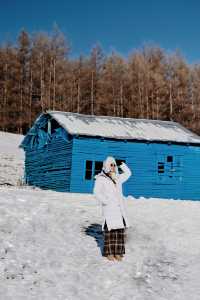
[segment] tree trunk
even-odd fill
[[[32,74],[32,68],[30,71],[30,85],[29,100],[29,128],[31,128],[32,122],[32,89],[33,85]]]
[[[54,75],[53,88],[53,110],[55,110],[55,108],[56,102],[55,104],[56,100],[56,60],[54,57],[53,70]]]
[[[79,114],[80,110],[80,83],[78,79],[77,95],[77,111]]]
[[[4,90],[4,95],[3,99],[4,97],[3,106],[3,130],[6,131],[7,131],[6,128],[7,130],[6,125],[8,120],[7,119],[7,91],[8,93],[7,84],[7,80],[8,76],[7,75],[8,69],[8,65],[6,62],[5,67],[5,75]]]
[[[172,119],[173,110],[172,95],[172,84],[170,80],[169,90],[169,94],[170,98],[169,96],[170,106],[170,119],[172,122],[173,117]]]
[[[94,114],[94,71],[92,71],[91,82],[91,114]]]
[[[120,116],[123,117],[123,85],[121,82],[120,87]]]
[[[41,103],[41,107],[43,113],[44,110],[44,106],[43,91],[43,55],[41,55],[40,66],[40,89],[41,97],[40,99]]]

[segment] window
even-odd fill
[[[156,153],[156,171],[157,175],[156,179],[157,183],[162,184],[173,185],[179,183],[182,179],[182,174],[183,160],[182,155],[172,154],[174,155],[167,153]]]
[[[168,165],[167,163],[168,167],[168,175],[171,179],[173,176],[174,169],[173,166],[173,156],[167,156],[167,161]]]
[[[158,173],[164,173],[164,163],[162,162],[158,162]]]
[[[102,171],[103,164],[103,161],[94,161],[94,164],[92,160],[86,160],[85,165],[85,180],[90,180],[95,178],[93,177]],[[125,161],[124,159],[116,159],[116,163],[118,167],[122,162],[126,162]],[[123,172],[119,167],[119,173],[123,173]],[[93,166],[94,165],[94,169]]]
[[[167,162],[173,162],[173,156],[167,156]]]
[[[91,180],[92,176],[92,163],[94,163],[90,160],[86,160],[85,175],[85,179],[87,180]]]
[[[95,166],[94,175],[95,175],[101,172],[103,164],[103,162],[101,161],[95,161]]]

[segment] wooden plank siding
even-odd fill
[[[71,165],[72,149],[73,140],[66,141],[60,137],[55,139],[54,139],[43,147],[39,149],[26,151],[25,154],[25,179],[28,184],[38,186],[44,189],[51,189],[63,192],[70,192]]]
[[[101,139],[80,136],[75,138],[73,144],[70,192],[91,193],[94,185],[94,177],[90,180],[85,179],[85,160],[102,161],[109,155],[119,158],[124,159],[131,170],[133,174],[123,186],[123,191],[125,196],[132,195],[137,198],[141,196],[148,197],[182,199],[200,200],[200,195],[199,178],[200,172],[199,168],[200,162],[200,147],[194,146],[174,144],[173,143],[137,142],[118,140]],[[163,161],[164,165],[164,173],[158,173],[158,163]],[[93,165],[93,176],[94,174],[94,163]],[[166,161],[169,156],[169,162]],[[170,162],[171,158],[174,162]]]

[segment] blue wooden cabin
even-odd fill
[[[109,155],[114,156],[119,165],[124,160],[132,171],[132,175],[123,186],[124,196],[131,195],[137,198],[141,196],[148,197],[200,200],[200,137],[176,122],[168,121],[114,117],[108,116],[87,115],[76,113],[49,110],[39,115],[19,146],[25,150],[25,157],[24,180],[27,184],[40,187],[44,189],[51,189],[64,192],[92,193],[94,182],[94,176],[101,171],[103,160]]]

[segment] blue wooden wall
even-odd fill
[[[86,137],[76,137],[73,140],[70,192],[91,193],[94,185],[94,179],[88,180],[85,179],[85,164],[86,160],[103,161],[109,155],[116,157],[114,158],[124,159],[131,170],[133,174],[123,186],[123,191],[125,196],[132,195],[137,198],[141,196],[148,197],[183,199],[200,200],[200,187],[199,183],[200,173],[200,147],[186,145],[182,145],[155,143],[137,142],[108,140]],[[93,173],[94,171],[94,163],[93,165]]]
[[[66,141],[61,137],[52,140],[47,144],[41,148],[37,149],[29,150],[25,152],[25,180],[28,184],[40,187],[44,189],[49,189],[56,190],[62,192],[70,192],[71,163],[72,151],[72,146],[73,140]]]

